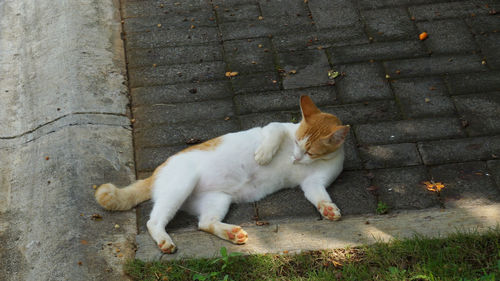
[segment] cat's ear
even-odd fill
[[[312,115],[317,114],[321,112],[316,106],[313,102],[311,98],[308,96],[307,96],[304,95],[300,97],[300,104],[303,118],[306,119]]]
[[[348,134],[350,130],[350,125],[345,125],[347,126],[340,126],[336,127],[334,131],[324,139],[328,144],[333,145],[339,145],[343,143]]]

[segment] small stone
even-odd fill
[[[157,27],[160,28],[161,28],[162,25],[161,24],[157,24]]]
[[[258,44],[258,47],[261,48],[264,46],[262,44]]]
[[[116,224],[114,226],[115,230],[116,229],[120,228],[120,225]]]
[[[428,98],[426,98],[424,99],[426,103],[429,103],[430,101],[430,99]]]
[[[263,20],[263,17],[261,16],[258,17],[259,20]]]

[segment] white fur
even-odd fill
[[[232,202],[253,202],[281,189],[300,185],[307,199],[322,212],[324,208],[332,207],[336,218],[341,217],[338,208],[333,204],[325,188],[329,186],[342,171],[344,158],[343,146],[323,159],[311,160],[304,150],[305,141],[297,143],[294,136],[299,124],[285,123],[272,123],[262,128],[254,128],[249,130],[222,136],[221,141],[212,151],[192,150],[172,156],[158,173],[153,188],[154,207],[147,225],[152,236],[164,251],[171,252],[171,247],[175,248],[164,227],[180,208],[199,217],[199,228],[208,232],[211,226],[214,234],[222,238],[234,226],[221,223]],[[329,216],[322,213],[325,217],[332,219],[333,215]]]

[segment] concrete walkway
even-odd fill
[[[107,181],[114,181],[124,184],[134,179],[134,169],[131,127],[127,112],[128,97],[123,44],[120,38],[121,27],[118,1],[50,1],[0,0],[0,236],[0,280],[124,280],[122,266],[126,260],[133,257],[136,228],[135,212],[106,213],[94,202],[92,186]]]
[[[497,119],[500,114],[500,19],[496,13],[500,8],[494,1],[414,1],[280,0],[210,1],[145,1],[123,0],[122,7],[134,128],[135,150],[138,178],[146,177],[169,156],[188,145],[226,133],[263,125],[271,121],[294,122],[299,121],[298,96],[308,94],[325,111],[335,114],[354,129],[347,143],[347,157],[344,173],[328,190],[347,218],[339,224],[318,222],[319,214],[298,189],[285,190],[254,204],[234,205],[226,218],[228,222],[242,225],[251,232],[248,246],[230,248],[248,253],[318,248],[312,245],[347,245],[330,241],[332,236],[351,233],[350,222],[376,214],[378,204],[388,205],[390,216],[409,211],[411,217],[426,217],[442,209],[455,215],[454,207],[468,210],[500,203],[500,124]],[[181,212],[166,228],[180,241],[178,254],[164,258],[212,255],[220,246],[231,246],[196,230],[196,219]],[[161,257],[145,228],[151,205],[147,203],[138,208],[139,231],[137,259],[153,260]],[[277,239],[263,247],[259,242],[269,229],[276,228],[285,229],[287,224],[302,225],[279,239],[300,242],[287,244]],[[324,239],[315,235],[310,242],[307,228],[317,224],[330,229]],[[373,217],[391,224],[403,234],[408,224],[397,225],[407,217],[397,219],[387,216]],[[456,227],[473,227],[476,215],[462,210],[464,225],[455,219]],[[440,194],[427,190],[424,181],[442,182],[446,187]],[[425,41],[418,40],[421,32],[429,33]],[[491,212],[490,220],[498,220],[498,212]],[[256,226],[256,221],[266,221],[271,225]],[[233,77],[224,76],[227,71],[239,73]],[[341,74],[333,79],[332,72]]]

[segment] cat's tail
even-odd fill
[[[124,211],[132,208],[142,202],[151,199],[153,181],[153,177],[151,177],[146,179],[137,181],[123,188],[117,188],[114,184],[109,183],[101,185],[95,192],[95,197],[98,203],[103,207],[108,210]]]

